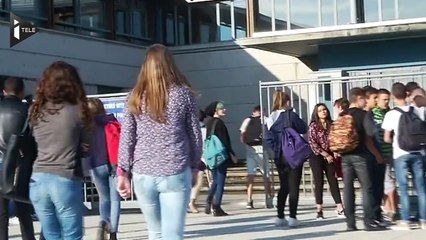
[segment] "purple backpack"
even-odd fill
[[[291,169],[295,169],[301,167],[304,163],[311,155],[312,151],[308,143],[295,129],[291,127],[291,119],[290,116],[291,112],[289,110],[288,119],[288,123],[290,127],[286,127],[283,131],[281,142],[281,146],[283,161],[287,163]]]

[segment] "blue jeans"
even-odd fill
[[[396,178],[399,185],[399,190],[401,209],[400,208],[401,219],[407,221],[410,219],[410,204],[408,190],[408,181],[407,174],[410,170],[413,176],[413,179],[418,199],[418,208],[420,219],[426,220],[426,200],[425,185],[424,162],[424,157],[419,154],[408,154],[398,158],[394,161],[394,165]]]
[[[220,208],[222,201],[224,190],[225,183],[227,172],[227,167],[228,167],[226,163],[223,164],[217,168],[211,171],[212,177],[213,179],[212,184],[209,190],[207,200],[208,203],[212,203],[214,209]]]
[[[101,221],[106,223],[110,223],[111,227],[111,232],[116,233],[118,229],[120,213],[120,204],[121,199],[117,191],[117,181],[115,173],[107,164],[100,166],[95,168],[91,170],[92,179],[94,182],[100,198],[99,203],[99,209]]]
[[[82,182],[78,180],[72,180],[52,174],[44,173],[33,173],[30,182],[30,198],[43,228],[43,234],[46,240],[79,240],[83,239],[83,205]]]
[[[192,178],[191,169],[189,168],[179,174],[169,176],[159,177],[136,174],[133,175],[134,189],[136,196],[148,227],[149,236],[149,240],[179,240],[183,239],[185,220],[192,184]]]

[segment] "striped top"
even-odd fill
[[[379,107],[375,107],[372,111],[373,118],[378,130],[378,139],[381,147],[381,151],[384,157],[392,157],[393,150],[392,149],[392,144],[386,143],[384,141],[384,131],[381,126],[382,126],[383,121],[386,114],[390,109],[383,110]]]

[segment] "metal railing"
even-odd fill
[[[354,87],[363,87],[368,85],[379,89],[383,88],[390,91],[392,86],[396,82],[406,83],[413,81],[417,82],[421,86],[426,87],[426,72],[417,72],[394,74],[385,74],[354,76],[350,76],[306,79],[281,82],[274,81],[268,82],[259,82],[259,99],[261,108],[266,116],[271,115],[274,91],[279,89],[287,93],[290,97],[290,105],[294,108],[297,113],[306,123],[310,122],[313,109],[317,103],[325,103],[328,107],[332,115],[336,115],[333,108],[334,101],[340,98],[347,98],[349,94],[350,89]],[[313,187],[312,174],[307,163],[306,163],[303,171],[301,183],[301,192],[305,195],[313,195]],[[275,181],[274,171],[272,171],[272,181],[274,185]],[[270,169],[273,169],[272,161],[269,160],[270,165]]]

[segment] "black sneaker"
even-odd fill
[[[211,213],[212,204],[208,202],[207,201],[205,208],[205,214],[210,215],[208,214],[212,214]]]
[[[218,208],[214,208],[213,211],[213,216],[218,217],[224,216],[228,216],[228,213],[227,213],[222,209],[220,207]]]
[[[249,209],[254,209],[253,200],[251,200],[247,202],[246,208]]]
[[[117,234],[115,233],[110,233],[110,237],[109,240],[117,240]]]
[[[317,220],[321,220],[325,219],[323,213],[322,209],[321,211],[317,212],[317,217],[316,218]]]
[[[387,229],[388,228],[379,225],[376,221],[373,221],[367,224],[365,224],[365,226],[364,230],[367,231],[382,231]]]

